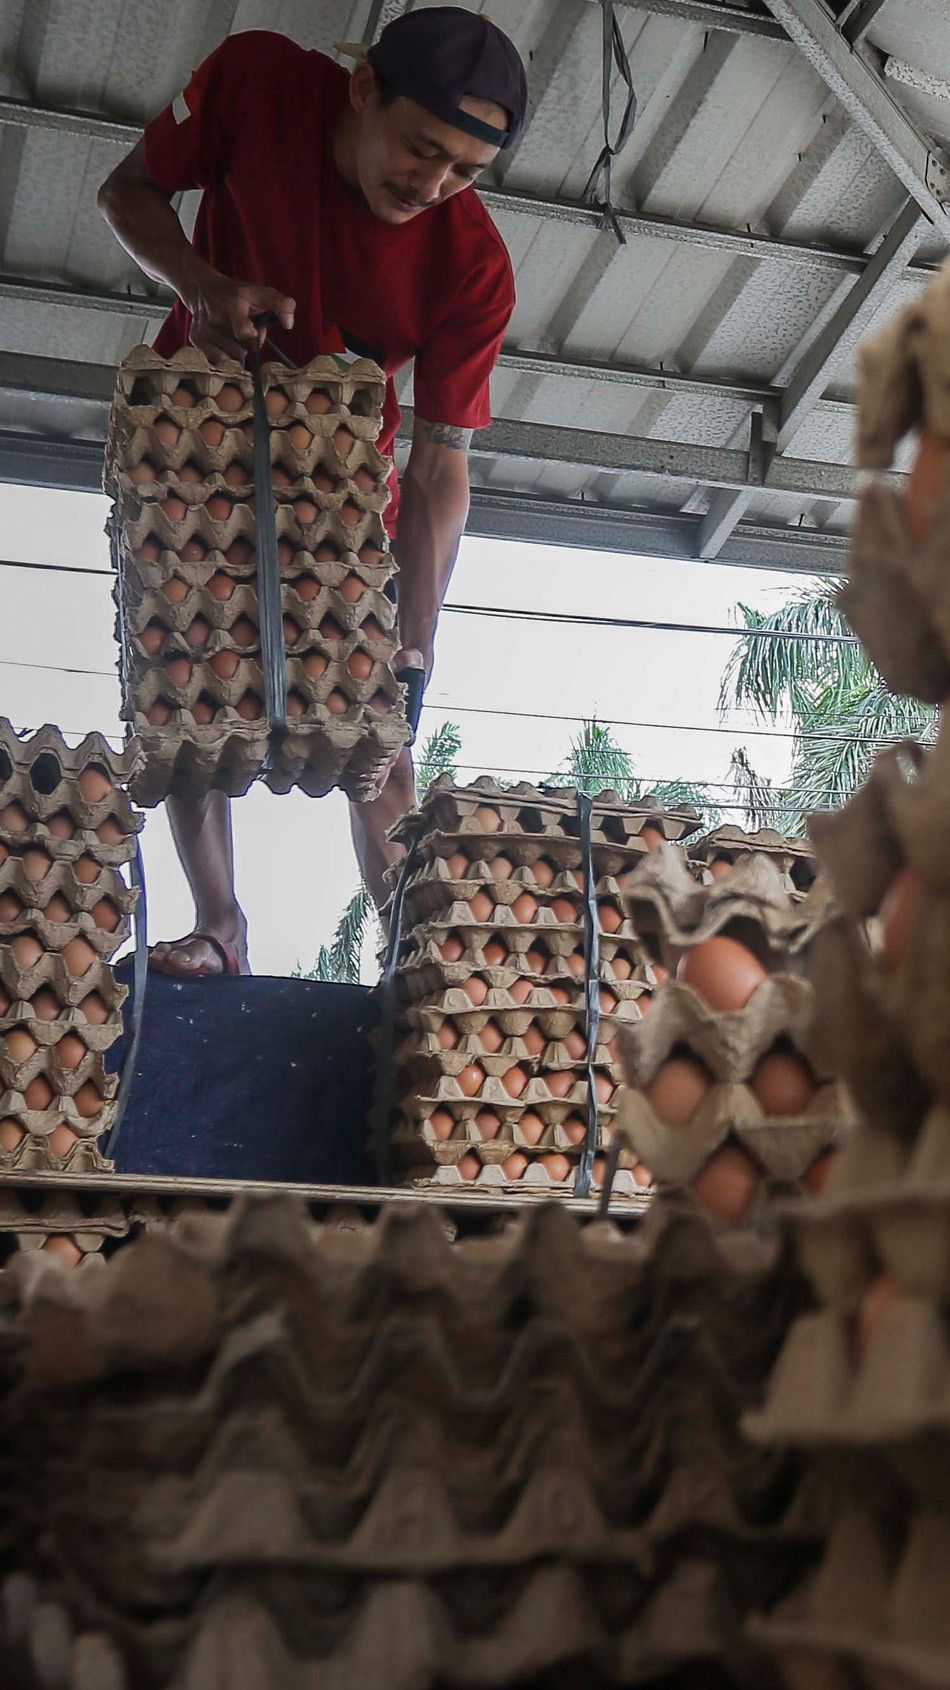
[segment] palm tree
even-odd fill
[[[384,941],[371,896],[362,881],[340,918],[330,945],[321,946],[314,967],[305,973],[298,964],[293,977],[315,979],[328,982],[359,984],[362,953],[370,920],[376,920],[379,948]],[[421,801],[433,781],[443,773],[455,778],[457,761],[461,750],[460,730],[455,723],[447,721],[425,741],[415,769],[416,796]]]
[[[749,826],[773,825],[783,832],[802,832],[809,812],[840,807],[867,777],[877,749],[884,743],[908,737],[928,742],[936,730],[935,710],[913,699],[891,693],[837,607],[835,583],[816,579],[770,614],[739,604],[746,631],[731,652],[721,686],[720,709],[750,706],[763,721],[789,720],[794,735],[792,776],[784,789],[757,775],[744,748],[734,753],[732,768]]]
[[[549,777],[548,785],[570,785],[593,796],[606,789],[615,790],[624,801],[635,802],[647,796],[647,791],[637,777],[631,755],[613,739],[610,728],[597,720],[596,716],[585,720],[560,769]],[[721,812],[701,786],[688,782],[672,780],[656,784],[648,790],[664,806],[673,807],[686,803],[698,808],[706,827],[714,827],[722,818]]]

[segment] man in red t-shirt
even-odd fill
[[[361,61],[351,74],[321,53],[304,50],[279,34],[253,32],[229,37],[195,72],[185,91],[149,125],[141,141],[100,189],[99,206],[121,243],[146,273],[172,287],[179,297],[155,344],[167,356],[190,340],[213,361],[245,357],[261,336],[254,319],[272,312],[274,346],[297,365],[324,351],[374,357],[388,375],[379,448],[390,452],[400,417],[392,376],[413,358],[415,418],[408,465],[385,516],[397,559],[400,650],[393,667],[412,683],[416,717],[432,662],[434,633],[469,508],[467,449],[472,431],[490,422],[489,380],[515,300],[511,268],[503,242],[470,185],[520,130],[526,103],[525,69],[511,41],[483,16],[453,6],[411,12],[388,26],[372,49],[343,49]],[[196,805],[169,799],[171,829],[196,902],[196,930],[182,940],[156,945],[151,964],[182,977],[247,971],[246,925],[235,896],[230,804],[214,792]],[[406,750],[374,803],[350,806],[354,840],[364,879],[379,905],[385,899],[384,870],[399,856],[385,832],[414,800],[411,758]],[[203,188],[193,239],[188,242],[169,200],[175,192]]]

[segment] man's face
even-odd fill
[[[472,184],[500,150],[433,116],[409,98],[398,96],[387,104],[381,103],[371,67],[361,64],[351,78],[351,100],[357,119],[355,163],[360,191],[373,214],[388,224],[402,225]],[[501,128],[507,127],[508,116],[500,106],[465,96],[460,103],[462,109]]]

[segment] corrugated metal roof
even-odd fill
[[[950,79],[950,24],[941,0],[834,0],[785,0],[769,8],[815,29],[818,48],[801,51],[762,7],[705,0],[654,0],[616,6],[638,98],[638,122],[612,179],[626,244],[577,205],[601,142],[601,6],[589,0],[487,0],[482,8],[515,38],[529,66],[532,114],[517,148],[501,157],[484,189],[515,266],[519,300],[493,390],[498,428],[480,440],[472,462],[476,521],[497,533],[515,494],[525,501],[511,531],[563,539],[578,533],[596,505],[632,515],[610,519],[610,534],[634,550],[669,550],[663,514],[686,513],[689,548],[707,555],[755,555],[750,537],[772,528],[770,563],[787,535],[806,564],[805,535],[836,542],[849,522],[853,308],[857,327],[884,320],[920,289],[945,237],[923,218],[869,287],[866,262],[909,200],[906,172],[889,145],[914,106],[907,79],[884,75],[889,57],[927,70],[929,111],[940,105],[939,78]],[[94,442],[103,434],[108,368],[156,328],[163,308],[98,217],[94,193],[140,126],[182,87],[192,67],[230,31],[269,27],[326,52],[403,8],[400,0],[213,0],[199,8],[188,0],[9,0],[0,17],[0,457],[5,477],[90,478],[91,452],[38,456],[12,434]],[[850,56],[845,79],[871,78],[864,89],[830,91],[837,42]],[[940,153],[924,136],[909,165],[939,166]],[[770,442],[784,425],[783,460],[770,466]],[[764,415],[761,446],[750,452],[752,414]],[[132,310],[109,296],[134,295]],[[400,396],[412,403],[408,372]]]

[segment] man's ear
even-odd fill
[[[376,96],[376,79],[371,66],[366,61],[357,64],[351,72],[349,94],[351,107],[357,112],[362,112]]]

